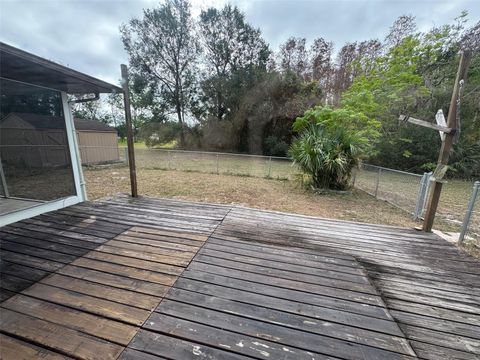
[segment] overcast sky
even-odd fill
[[[129,62],[119,36],[119,26],[133,17],[141,17],[142,9],[156,6],[160,1],[142,0],[0,0],[0,40],[17,47],[110,82],[117,83],[120,71],[119,64]],[[470,26],[480,19],[480,0],[417,0],[413,1],[391,0],[234,0],[230,2],[239,6],[245,12],[249,22],[259,28],[274,50],[290,36],[306,37],[309,41],[321,36],[334,42],[337,49],[345,42],[378,38],[383,39],[393,21],[402,14],[411,14],[415,16],[420,30],[426,30],[434,26],[449,23],[464,10],[469,11]],[[211,6],[219,7],[228,2],[223,0],[192,0],[193,14],[197,15],[202,9]]]

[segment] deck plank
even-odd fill
[[[229,206],[142,197],[134,199],[121,195],[94,203],[83,203],[3,227],[0,231],[1,246],[0,337],[2,359],[37,358],[58,359],[72,357],[79,359],[191,359],[205,357],[228,359],[311,359],[408,359],[418,357],[422,359],[477,359],[480,355],[480,263],[434,235],[398,227],[364,224]]]
[[[107,341],[88,335],[78,331],[27,315],[16,312],[6,309],[2,309],[2,314],[0,322],[0,330],[6,334],[16,336],[27,341],[32,342],[36,345],[43,346],[56,350],[69,356],[87,360],[98,359],[98,354],[102,354],[102,358],[108,360],[117,358],[123,349],[123,347]]]

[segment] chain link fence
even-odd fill
[[[473,186],[469,201],[461,229],[459,240],[461,243],[465,240],[480,240],[480,181],[476,181]]]
[[[214,152],[208,152],[177,150],[155,149],[135,149],[135,159],[137,168],[142,169],[152,169],[171,170],[190,171],[219,174],[223,174],[293,180],[299,173],[298,169],[292,165],[291,159],[283,157],[238,154]],[[126,158],[125,151],[120,158]]]
[[[411,213],[416,220],[424,216],[430,189],[432,172],[420,175],[391,169],[367,164],[362,164],[353,177],[353,186],[377,198],[388,202],[395,206]],[[449,225],[445,227],[449,231],[459,234],[459,241],[466,239],[480,240],[480,182],[472,182],[457,180],[449,180],[444,183],[440,200],[437,210],[437,218],[442,220]]]
[[[430,173],[426,173],[422,175],[415,174],[387,168],[362,163],[358,170],[354,173],[353,180],[353,186],[377,198],[385,201],[410,213],[417,219],[423,216],[428,192]]]
[[[301,175],[299,169],[293,165],[291,159],[283,157],[265,156],[229,153],[157,149],[149,149],[135,148],[136,165],[138,169],[190,171],[217,174],[224,174],[290,180],[298,179]],[[417,174],[366,164],[362,164],[354,173],[352,179],[354,187],[410,213],[414,219],[421,219],[424,215],[430,188],[431,173]],[[442,194],[438,208],[437,217],[447,222],[449,229],[461,234],[461,240],[471,238],[480,239],[480,196],[477,184],[472,190],[472,182],[453,180],[444,183]],[[120,148],[118,152],[119,162],[128,163],[127,148]]]

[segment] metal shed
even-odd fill
[[[0,122],[0,158],[7,163],[21,159],[26,166],[32,167],[55,166],[64,166],[68,164],[68,154],[61,145],[65,143],[64,120],[60,116],[43,115],[28,113],[17,113],[13,112],[6,115]],[[79,119],[75,118],[74,122],[82,165],[92,165],[119,161],[119,151],[117,141],[117,133],[114,128],[94,120]]]
[[[74,121],[79,146],[82,165],[90,165],[115,162],[120,160],[118,144],[118,138],[116,129],[112,127],[94,120],[88,120],[75,118]]]

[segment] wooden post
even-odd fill
[[[134,137],[131,118],[131,113],[129,93],[128,82],[128,70],[126,65],[122,64],[121,66],[122,82],[123,93],[125,112],[125,116],[127,135],[128,162],[130,173],[131,193],[132,197],[138,197],[137,185],[136,172],[134,150]]]
[[[455,131],[459,131],[457,123],[457,103],[460,93],[460,82],[465,80],[467,69],[470,61],[471,55],[470,51],[466,51],[462,53],[456,77],[451,99],[447,120],[447,127],[451,129],[456,130],[445,134],[445,139],[442,144],[437,165],[437,170],[447,166],[449,158],[452,148],[455,135]],[[436,179],[435,179],[429,200],[423,224],[423,231],[431,232],[440,197],[442,186],[442,182]]]

